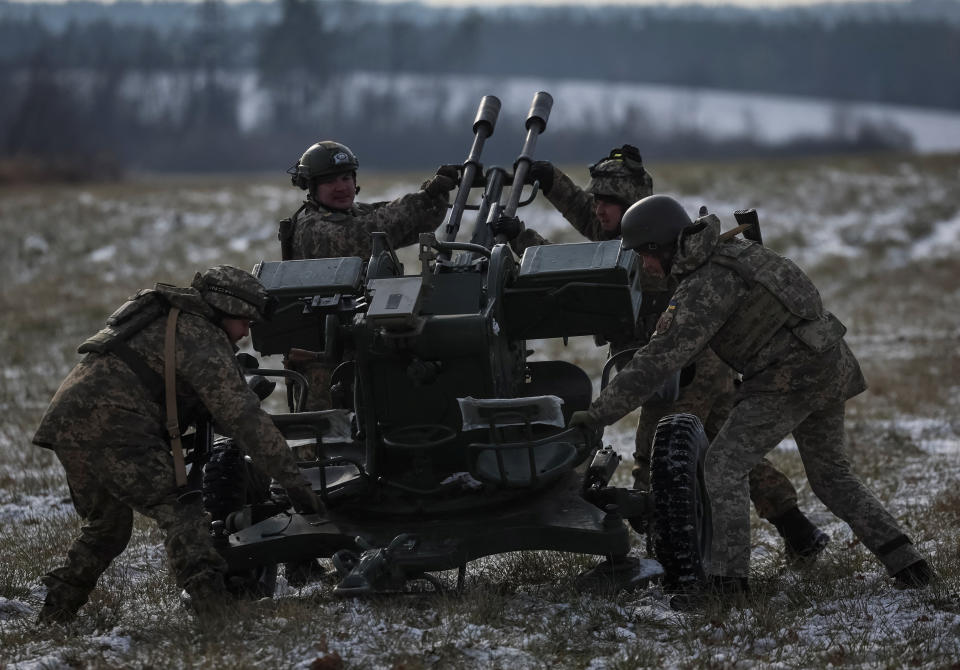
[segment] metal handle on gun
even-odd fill
[[[493,134],[498,115],[501,107],[501,101],[496,96],[483,96],[473,125],[474,139],[469,155],[463,165],[463,173],[455,201],[451,210],[449,221],[441,233],[440,240],[444,242],[451,242],[456,239],[464,209],[472,187],[481,167],[479,159],[485,140]],[[449,250],[443,250],[440,255],[449,258]]]
[[[762,235],[760,229],[758,215],[754,208],[742,209],[734,211],[735,218],[740,226],[745,226],[742,232],[744,237],[759,244],[763,245]]]

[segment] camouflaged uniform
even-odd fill
[[[292,218],[292,259],[352,257],[369,258],[371,251],[371,233],[378,231],[387,233],[391,246],[395,249],[416,243],[421,232],[433,232],[442,223],[447,210],[448,196],[446,190],[442,193],[422,190],[403,196],[391,202],[355,203],[348,212],[326,208],[310,196]]]
[[[556,209],[578,232],[591,241],[605,241],[619,238],[619,232],[605,230],[596,216],[595,211],[596,202],[591,187],[599,186],[602,192],[611,192],[614,188],[621,192],[624,188],[621,183],[612,184],[611,180],[593,179],[587,190],[580,188],[559,168],[553,165],[553,183],[546,197]],[[547,240],[530,228],[522,230],[513,247],[520,256],[528,246],[550,244]],[[634,186],[635,193],[630,193],[631,201],[624,203],[624,209],[635,201],[652,193],[652,179],[648,173],[640,184]]]
[[[349,211],[331,210],[309,197],[291,219],[291,259],[354,257],[369,258],[371,251],[371,232],[379,231],[387,233],[391,246],[395,249],[416,243],[420,233],[433,231],[440,226],[446,214],[448,199],[446,191],[442,193],[421,190],[415,193],[405,195],[391,202],[355,203]],[[332,370],[319,362],[291,362],[287,365],[306,376],[311,385],[303,406],[304,411],[326,410],[331,407],[329,386]]]
[[[693,379],[680,389],[680,395],[675,402],[652,400],[643,404],[636,430],[633,474],[637,488],[650,490],[650,461],[653,439],[659,420],[668,414],[691,413],[702,420],[708,439],[712,440],[723,423],[732,404],[735,373],[708,348],[692,361]],[[553,185],[546,197],[575,229],[593,242],[619,238],[618,232],[604,230],[596,216],[594,194],[580,188],[562,171],[554,167]],[[798,505],[797,491],[789,480],[764,457],[750,473],[750,495],[760,517],[768,520],[775,519]],[[610,342],[610,356],[621,351],[644,346],[653,332],[659,315],[641,317],[642,338]],[[646,297],[674,291],[677,281],[673,278],[657,278],[641,271],[641,287]],[[590,190],[605,194],[623,191],[623,183],[597,176],[591,180]],[[628,195],[638,200],[652,193],[652,179],[647,174]],[[521,247],[550,243],[528,228]]]
[[[845,401],[867,388],[858,363],[843,339],[844,327],[822,307],[817,290],[797,266],[764,247],[739,239],[720,242],[720,221],[711,214],[680,236],[671,274],[681,281],[650,342],[627,364],[588,409],[589,417],[598,424],[611,424],[642,403],[671,372],[683,367],[707,346],[744,377],[731,411],[708,450],[705,463],[707,489],[713,508],[712,574],[741,578],[748,577],[750,552],[748,473],[787,435],[793,433],[813,492],[840,517],[893,574],[923,560],[898,524],[853,473],[847,456],[843,422]]]
[[[69,619],[86,601],[98,578],[130,540],[134,510],[156,521],[165,534],[165,546],[176,582],[198,602],[225,597],[223,579],[227,566],[212,544],[209,534],[209,517],[198,504],[180,503],[166,429],[162,388],[149,390],[130,366],[112,353],[88,353],[66,377],[50,403],[33,438],[34,444],[54,450],[65,470],[75,510],[85,521],[80,535],[69,549],[66,565],[53,570],[43,578],[48,588],[47,602],[40,618]],[[232,436],[244,452],[288,490],[309,486],[294,462],[285,441],[248,386],[234,358],[235,349],[210,306],[192,289],[179,289],[178,304],[182,309],[176,328],[176,384],[181,425],[186,427],[202,406],[212,417],[220,433]],[[126,344],[162,379],[166,313],[126,340]]]

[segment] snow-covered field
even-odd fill
[[[35,629],[32,621],[44,595],[38,577],[57,564],[78,527],[61,472],[51,455],[28,444],[36,422],[59,382],[76,360],[75,348],[127,294],[158,281],[186,284],[195,270],[223,261],[250,268],[258,260],[279,258],[275,222],[296,208],[299,196],[282,174],[270,179],[167,179],[113,185],[35,186],[0,191],[0,281],[3,319],[0,334],[0,667],[23,669],[79,667],[512,668],[516,667],[633,668],[953,667],[960,656],[960,421],[960,262],[960,155],[650,166],[657,191],[675,194],[692,211],[704,203],[731,228],[733,208],[757,207],[767,244],[792,257],[816,279],[829,308],[848,324],[850,344],[861,359],[871,390],[847,404],[851,457],[859,474],[903,524],[943,578],[924,591],[898,591],[846,527],[811,495],[792,441],[786,440],[770,456],[800,490],[803,509],[834,538],[815,569],[798,572],[786,568],[772,526],[755,518],[753,580],[756,595],[743,610],[673,613],[659,587],[611,597],[578,594],[573,580],[594,559],[550,553],[509,554],[471,563],[463,595],[339,601],[324,581],[297,592],[282,581],[275,601],[244,604],[223,621],[195,622],[178,604],[176,589],[164,570],[162,539],[154,527],[139,518],[131,545],[109,571],[72,628]],[[556,341],[531,343],[540,355],[578,361],[596,378],[605,353],[586,338],[573,338],[567,347]],[[413,188],[425,175],[360,175],[366,199],[391,198]],[[520,211],[526,222],[556,241],[575,241],[577,236],[545,202]],[[630,461],[632,416],[607,431],[606,438]],[[587,171],[578,165],[570,174],[584,184]],[[643,555],[644,539],[635,535],[635,553]],[[408,252],[407,272],[417,270]]]

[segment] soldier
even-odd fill
[[[541,190],[573,227],[590,240],[597,241],[621,238],[621,218],[632,204],[652,194],[653,182],[636,147],[626,144],[590,166],[590,182],[585,190],[581,189],[562,171],[546,161],[535,162],[531,167],[531,178],[539,181]],[[659,420],[668,414],[692,413],[702,420],[708,439],[713,439],[726,417],[734,394],[735,373],[708,348],[692,361],[682,376],[685,382],[676,401],[653,398],[643,404],[636,431],[633,474],[635,490],[650,490],[650,459],[654,435]],[[759,516],[771,522],[783,538],[788,559],[793,564],[808,564],[823,551],[830,537],[817,527],[799,510],[797,492],[789,479],[764,458],[750,472],[750,495]],[[665,304],[677,282],[670,277],[643,272],[641,276],[644,297]],[[627,338],[610,342],[610,355],[645,345],[654,331],[658,314],[643,319],[641,340]],[[531,229],[525,229],[518,238],[519,252],[528,245],[549,243]]]
[[[307,198],[293,216],[280,222],[280,237],[283,260],[319,258],[354,257],[368,258],[371,253],[371,233],[377,231],[386,232],[394,249],[416,243],[420,232],[431,232],[441,224],[446,214],[450,191],[456,187],[458,173],[455,167],[445,166],[417,192],[405,195],[391,202],[356,203],[358,158],[347,146],[333,141],[321,141],[310,146],[290,170],[293,185],[307,191]],[[324,410],[330,408],[329,386],[331,370],[315,360],[287,360],[288,366],[306,375],[311,385],[303,405],[305,410]]]
[[[547,161],[536,161],[530,166],[530,178],[540,182],[540,190],[572,226],[585,237],[593,241],[618,239],[620,235],[620,221],[626,209],[635,202],[653,193],[652,177],[644,168],[641,155],[636,147],[627,144],[611,150],[609,154],[589,167],[591,180],[586,189],[581,189],[561,170]],[[527,245],[546,242],[530,228],[521,233],[518,243],[521,252]]]
[[[62,383],[42,418],[32,442],[55,452],[65,471],[75,509],[86,523],[68,551],[66,563],[42,577],[48,590],[38,623],[71,621],[113,559],[123,551],[130,539],[134,510],[156,521],[165,534],[165,547],[176,582],[190,597],[191,604],[197,611],[212,611],[230,599],[224,580],[228,566],[212,545],[209,519],[194,496],[177,499],[185,480],[178,434],[204,408],[222,432],[235,438],[240,447],[283,487],[299,512],[320,512],[321,505],[293,459],[286,442],[246,383],[234,357],[236,342],[248,334],[250,321],[267,318],[271,305],[263,285],[248,272],[229,266],[218,266],[196,275],[189,289],[159,284],[152,290],[140,291],[110,317],[105,328],[82,344],[78,351],[87,354]]]
[[[679,283],[648,344],[635,355],[586,411],[574,413],[569,423],[599,426],[615,422],[650,396],[670,373],[689,363],[707,345],[744,378],[734,404],[705,456],[706,485],[713,512],[711,581],[691,594],[676,596],[670,604],[680,609],[702,604],[711,592],[728,595],[748,589],[750,550],[748,474],[787,434],[793,434],[813,492],[854,531],[866,547],[876,555],[900,587],[921,587],[929,582],[934,573],[895,520],[853,473],[846,453],[843,422],[845,401],[867,388],[858,363],[843,338],[845,327],[822,306],[818,290],[795,264],[758,244],[720,234],[720,221],[713,215],[701,216],[694,224],[676,200],[660,195],[647,197],[629,208],[622,221],[623,245],[640,253],[649,272],[673,276]]]

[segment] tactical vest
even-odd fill
[[[182,311],[209,318],[213,314],[211,309],[193,288],[181,288],[158,283],[154,289],[143,289],[139,291],[107,318],[105,327],[78,346],[78,353],[113,354],[122,360],[137,376],[152,398],[162,405],[164,389],[163,376],[149,366],[143,358],[126,343],[129,339],[159,318],[167,314],[171,306],[179,307]]]
[[[760,245],[741,240],[732,240],[719,245],[708,261],[733,270],[747,282],[750,290],[740,305],[712,339],[710,345],[717,355],[735,369],[741,372],[749,367],[750,362],[781,328],[787,329],[814,352],[823,352],[835,345],[845,335],[846,329],[838,319],[823,307],[819,292],[803,271],[791,261]]]
[[[278,236],[281,246],[281,260],[291,260],[293,257],[293,238],[295,222],[297,218],[303,210],[307,208],[309,201],[303,203],[297,211],[290,217],[281,220],[278,225]]]
[[[105,327],[82,343],[78,348],[78,353],[114,354],[123,361],[135,373],[154,400],[160,403],[163,397],[163,378],[146,363],[142,356],[137,353],[126,343],[131,337],[168,312],[170,306],[155,289],[145,289],[139,291],[112,314],[108,317]]]

